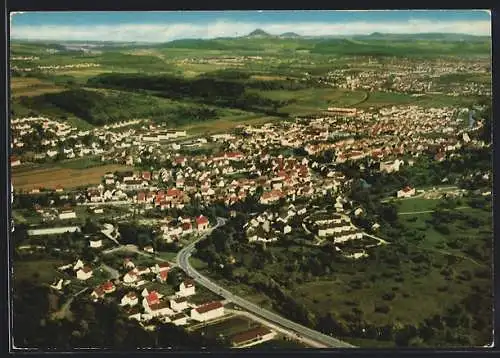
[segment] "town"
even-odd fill
[[[10,229],[13,347],[25,349],[162,349],[186,351],[251,348],[261,352],[277,349],[335,348],[466,347],[491,343],[492,190],[491,36],[444,33],[379,33],[340,36],[268,31],[259,28],[231,37],[194,38],[161,30],[151,34],[148,25],[132,32],[120,21],[98,40],[76,40],[80,33],[58,40],[12,39],[10,53]],[[147,33],[159,43],[133,39]],[[96,24],[99,31],[111,24]],[[122,30],[124,35],[107,42]]]

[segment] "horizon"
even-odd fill
[[[295,33],[303,37],[356,36],[376,33],[396,35],[426,34],[433,33],[485,36],[491,37],[491,14],[485,10],[428,10],[346,11],[342,10],[328,11],[262,11],[187,11],[153,12],[27,12],[11,13],[10,34],[11,40],[29,41],[51,41],[130,42],[158,43],[184,39],[198,39],[235,38],[245,36],[258,29],[262,30],[275,37],[285,33]]]

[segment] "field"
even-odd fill
[[[58,86],[51,82],[47,81],[43,81],[39,79],[35,78],[25,77],[26,78],[18,77],[13,77],[10,84],[11,92],[12,96],[16,97],[27,96],[35,96],[47,93],[54,93],[62,91],[66,88]]]
[[[291,91],[280,90],[262,91],[257,91],[261,96],[267,98],[274,100],[287,101],[292,102],[282,107],[279,111],[283,113],[287,113],[295,115],[314,113],[321,111],[325,111],[330,106],[348,107],[353,106],[365,100],[368,94],[363,91],[351,91],[340,89],[327,89],[312,88],[308,89]]]
[[[444,244],[445,244],[452,238],[456,238],[462,236],[466,236],[473,238],[480,230],[477,228],[471,227],[469,223],[465,221],[457,221],[446,226],[449,228],[449,233],[445,234],[438,231],[431,225],[427,222],[431,217],[431,213],[424,213],[420,214],[400,216],[400,220],[407,228],[422,232],[425,234],[420,244],[421,247],[442,249]],[[481,220],[486,220],[486,223],[491,221],[492,217],[491,213],[487,214],[482,210],[468,207],[464,207],[459,212],[473,218]],[[462,255],[459,250],[447,249],[445,252],[453,253]],[[487,223],[483,230],[487,232],[492,229]],[[455,211],[451,208],[451,212]]]
[[[239,125],[257,125],[281,119],[279,117],[265,116],[246,114],[245,115],[235,116],[230,116],[219,119],[207,121],[181,126],[180,128],[184,129],[188,131],[192,134],[202,134],[209,133],[224,132],[229,130]]]
[[[54,282],[55,277],[65,277],[57,271],[57,267],[58,267],[66,263],[61,260],[51,259],[45,259],[41,260],[15,260],[13,264],[13,278],[16,282],[20,282],[26,280],[38,283],[51,284]]]
[[[423,211],[434,210],[439,202],[439,199],[432,199],[412,198],[408,198],[410,199],[397,200],[395,203],[398,209],[398,213],[403,213],[416,212]]]
[[[64,188],[74,188],[91,184],[97,184],[101,183],[103,175],[108,172],[130,169],[131,168],[121,165],[105,165],[101,166],[84,169],[69,169],[57,167],[42,169],[36,169],[19,172],[13,171],[12,180],[13,185],[16,190],[30,190],[34,188],[41,188],[53,189],[60,184]]]

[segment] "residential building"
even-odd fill
[[[191,310],[191,319],[200,322],[205,322],[217,318],[224,316],[224,308],[223,304],[219,301],[214,301],[202,305]]]

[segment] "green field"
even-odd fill
[[[280,112],[296,115],[325,111],[330,106],[346,107],[355,106],[365,100],[367,93],[363,91],[351,91],[340,89],[309,88],[311,89],[291,91],[282,90],[260,91],[258,92],[261,96],[275,100],[292,102],[280,108]]]
[[[194,257],[190,257],[189,260],[191,264],[193,267],[194,268],[198,270],[201,270],[207,267],[207,264],[204,262]]]
[[[57,271],[57,267],[65,264],[65,262],[61,260],[51,259],[46,259],[42,260],[15,260],[13,264],[13,278],[16,282],[20,282],[26,280],[41,284],[52,284],[56,278],[63,277],[67,277]]]
[[[417,212],[421,211],[434,210],[440,201],[439,199],[434,199],[412,198],[404,199],[395,201],[397,207],[399,212]]]
[[[156,255],[157,257],[171,261],[174,261],[177,256],[178,253],[176,252],[157,252]]]

